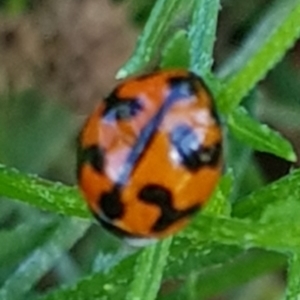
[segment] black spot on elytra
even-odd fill
[[[189,99],[189,97],[196,94],[198,88],[195,81],[194,80],[190,80],[190,76],[173,76],[168,79],[168,84],[169,84],[172,97],[176,98],[185,99]]]
[[[141,201],[152,204],[156,205],[160,208],[161,212],[160,216],[155,223],[152,228],[153,231],[158,232],[163,231],[176,222],[184,218],[189,216],[194,213],[199,209],[199,205],[195,205],[191,207],[184,210],[178,210],[173,207],[172,202],[172,193],[167,189],[159,185],[155,184],[150,184],[143,187],[140,191],[138,195]]]
[[[200,150],[200,159],[202,163],[203,166],[207,166],[214,167],[219,163],[222,152],[222,146],[220,142],[209,147],[204,147],[201,149]]]
[[[103,214],[109,219],[114,220],[112,219],[117,219],[122,217],[124,213],[124,205],[121,200],[121,192],[120,187],[116,186],[114,186],[111,191],[105,192],[100,195],[99,200],[99,207]]]
[[[107,97],[104,99],[105,107],[104,112],[103,110],[102,116],[104,119],[108,121],[129,120],[133,117],[137,115],[143,109],[142,105],[138,99],[132,98],[121,98],[117,96],[118,90],[117,88],[116,90]]]
[[[103,172],[104,166],[104,151],[100,147],[96,145],[92,145],[92,146],[85,148],[81,148],[79,147],[77,152],[77,178],[79,178],[79,176],[80,170],[82,165],[86,163],[90,164],[97,172]]]
[[[181,124],[173,129],[169,136],[171,144],[175,148],[179,155],[181,159],[181,163],[189,170],[194,172],[199,170],[201,167],[206,166],[215,167],[218,163],[221,155],[222,149],[220,143],[207,147],[202,146],[198,140],[197,136],[194,132],[192,128],[185,124]]]

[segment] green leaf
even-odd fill
[[[300,34],[300,4],[298,0],[288,0],[286,1],[277,1],[276,5],[272,6],[267,16],[263,18],[262,23],[258,25],[249,38],[240,54],[237,54],[238,60],[235,64],[232,63],[234,69],[239,70],[231,70],[232,76],[226,80],[217,97],[219,108],[224,113],[229,113],[235,108],[257,83],[265,77],[268,71],[278,63],[286,52],[294,43]]]
[[[258,176],[254,175],[255,180],[250,180],[253,179],[252,174],[256,172],[258,173],[256,164],[254,163],[252,154],[253,150],[245,144],[236,139],[231,133],[226,126],[223,131],[224,156],[225,168],[233,170],[234,178],[234,184],[232,194],[232,200],[236,199],[238,195],[243,195],[247,194],[252,191],[252,182],[256,188],[260,187],[260,180],[262,176]],[[249,184],[246,184],[246,189],[244,184],[249,176]]]
[[[247,282],[256,277],[269,272],[278,270],[286,265],[286,258],[282,255],[276,253],[253,250],[245,253],[240,253],[234,257],[229,257],[225,260],[214,264],[207,268],[203,268],[201,265],[201,257],[193,262],[197,267],[194,268],[198,271],[193,273],[192,281],[190,284],[189,279],[179,289],[177,288],[165,297],[159,298],[163,300],[200,299],[208,299],[221,293],[227,291]]]
[[[191,25],[189,32],[189,39],[191,43],[190,53],[191,59],[190,69],[197,74],[203,75],[210,71],[213,63],[213,49],[214,43],[216,39],[216,30],[218,17],[218,13],[220,6],[220,0],[201,0],[196,2],[193,17]]]
[[[228,125],[233,134],[239,139],[245,143],[246,143],[255,149],[261,151],[271,153],[292,162],[296,162],[296,155],[290,143],[278,133],[271,129],[266,125],[262,125],[250,117],[245,109],[241,107],[239,107],[232,112],[229,116],[227,120]]]
[[[193,226],[189,226],[185,232],[185,235],[191,244],[197,244],[209,241],[212,241],[226,245],[238,246],[244,249],[257,248],[261,248],[286,254],[299,248],[300,240],[300,228],[299,224],[288,220],[268,223],[254,222],[249,220],[232,218],[216,217],[210,217],[202,215],[201,218],[197,218],[197,222],[193,222]]]
[[[103,300],[112,299],[124,299],[124,295],[125,295],[133,275],[134,264],[137,258],[137,253],[124,259],[120,263],[107,273],[98,273],[82,278],[77,284],[59,289],[41,298],[44,300],[57,300],[70,299],[74,300],[91,299]]]
[[[63,214],[66,215],[88,218],[89,216],[85,203],[81,198],[77,189],[73,187],[69,187],[59,183],[57,183],[42,179],[34,175],[25,175],[14,169],[9,169],[2,165],[0,165],[0,195],[5,197],[19,200],[37,207],[41,209]]]
[[[157,294],[159,289],[161,285],[161,281],[163,273],[164,267],[166,263],[172,238],[168,238],[160,242],[145,249],[139,255],[135,265],[134,273],[135,275],[125,299],[128,300],[136,299],[145,300],[151,300],[156,299]]]
[[[26,253],[33,249],[38,243],[46,237],[48,237],[48,232],[52,232],[56,222],[51,221],[44,218],[40,220],[35,219],[28,223],[22,223],[15,228],[8,230],[0,230],[0,239],[3,246],[0,249],[0,260],[2,263],[2,267],[7,263],[18,260]],[[15,247],[17,243],[18,247]]]
[[[290,174],[256,191],[248,196],[241,199],[234,204],[232,208],[232,212],[233,216],[245,218],[246,217],[255,220],[259,219],[262,215],[262,214],[266,209],[268,205],[274,205],[275,202],[279,202],[286,201],[289,199],[300,199],[300,169],[296,169]]]
[[[285,300],[295,300],[300,299],[300,276],[299,272],[300,268],[300,252],[296,252],[291,254],[289,258],[288,274],[287,287]]]
[[[179,30],[170,40],[167,44],[164,50],[162,60],[161,67],[162,69],[175,68],[182,68],[186,69],[189,65],[189,41],[187,37],[187,34],[185,30]]]
[[[0,290],[0,299],[13,300],[22,299],[25,293],[29,291],[36,282],[50,269],[60,256],[74,244],[86,231],[89,227],[88,223],[73,219],[74,220],[63,221],[54,233],[51,239],[31,253],[20,265],[12,275],[8,278],[3,286]]]
[[[146,24],[143,32],[139,38],[136,47],[132,56],[126,63],[117,73],[116,78],[121,79],[139,71],[145,67],[150,61],[166,33],[166,29],[175,13],[179,11],[178,7],[179,8],[182,2],[179,0],[158,0],[156,3]]]
[[[233,179],[233,174],[231,170],[229,170],[226,175],[223,176],[220,181],[207,205],[206,205],[201,213],[209,215],[228,216],[229,216],[231,212],[230,198],[232,191],[233,183],[234,177]]]
[[[210,241],[203,241],[199,243],[191,243],[191,239],[185,236],[185,230],[173,238],[173,242],[170,249],[170,253],[168,259],[165,269],[165,278],[170,279],[176,279],[188,276],[192,272],[202,270],[222,264],[229,260],[230,260],[239,255],[243,250],[237,246],[227,245],[222,245],[218,243]]]
[[[299,221],[299,216],[297,212],[300,211],[300,200],[293,197],[289,197],[282,201],[275,201],[271,204],[265,207],[260,218],[260,221],[266,223],[290,220],[288,221],[298,223]]]

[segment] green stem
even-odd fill
[[[218,13],[220,6],[220,0],[198,0],[196,3],[191,26],[189,33],[189,37],[191,44],[190,52],[191,54],[191,58],[190,69],[196,73],[196,74],[203,75],[210,71],[213,63],[213,49],[214,43],[216,39],[216,30],[218,17]]]
[[[169,248],[171,244],[172,238],[168,238],[155,245],[149,247],[143,250],[139,256],[135,265],[135,275],[130,287],[129,291],[126,296],[126,300],[130,300],[134,299],[139,300],[151,300],[156,299],[157,294],[159,289],[161,285],[161,280],[163,273],[164,268],[169,252]]]
[[[299,300],[300,298],[300,252],[295,252],[290,256],[289,260],[288,277],[288,286],[286,292],[286,300]]]
[[[14,169],[10,169],[0,164],[0,195],[9,198],[21,200],[21,201],[43,209],[66,215],[70,215],[84,218],[88,218],[89,215],[85,205],[80,196],[76,188],[66,186],[60,183],[57,183],[42,179],[34,175],[26,175],[21,173]]]

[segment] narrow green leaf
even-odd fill
[[[190,243],[197,244],[209,241],[213,241],[220,244],[238,246],[244,249],[259,248],[270,250],[286,254],[299,249],[300,241],[300,228],[299,224],[288,220],[267,223],[253,222],[249,220],[241,219],[218,217],[210,217],[202,215],[201,218],[197,218],[197,222],[193,222],[193,226],[189,226],[185,232],[185,236],[189,241]]]
[[[248,196],[241,199],[234,204],[232,208],[232,212],[233,216],[245,218],[245,217],[250,218],[255,220],[259,219],[264,211],[268,205],[274,205],[274,202],[286,201],[289,199],[300,199],[300,169],[297,169],[290,174],[260,189],[253,193]]]
[[[129,256],[124,259],[107,273],[98,273],[82,279],[75,285],[67,287],[57,290],[41,299],[48,300],[73,299],[75,300],[88,299],[97,299],[101,300],[112,299],[123,299],[126,292],[129,299],[155,299],[155,296],[160,285],[161,278],[166,259],[168,256],[168,250],[171,242],[171,238],[168,238],[160,243],[144,249],[143,252],[139,252]],[[138,296],[140,292],[146,297],[138,298],[130,298],[130,295]],[[140,282],[141,286],[138,285]]]
[[[191,42],[191,46],[190,50],[191,60],[190,69],[197,74],[203,75],[210,71],[213,63],[213,49],[214,43],[216,39],[216,30],[218,17],[218,13],[220,8],[220,0],[200,0],[196,2],[193,17],[189,33],[189,38]]]
[[[77,219],[72,219],[74,220],[63,221],[54,233],[50,240],[42,246],[36,249],[26,260],[22,262],[13,275],[10,276],[0,290],[0,299],[13,300],[21,299],[32,287],[53,265],[57,259],[77,241],[86,231],[89,227],[89,223],[80,221]]]
[[[79,194],[76,188],[66,186],[62,184],[49,181],[40,178],[34,175],[25,175],[13,169],[9,169],[2,165],[0,165],[0,195],[5,197],[19,200],[37,207],[44,210],[47,210],[66,215],[76,216],[84,218],[88,218],[89,214],[86,207]]]
[[[198,243],[191,243],[191,240],[185,236],[185,230],[178,235],[174,237],[170,250],[164,274],[166,279],[176,279],[188,276],[192,272],[207,269],[205,268],[215,267],[226,262],[226,261],[231,260],[240,255],[243,250],[237,246],[227,245],[223,245],[210,241],[206,241]]]
[[[47,237],[47,232],[51,232],[54,227],[55,222],[44,218],[40,220],[35,219],[28,223],[22,223],[14,229],[0,231],[0,240],[2,245],[3,245],[0,249],[0,261],[5,263],[17,260],[21,258],[24,254],[33,249],[37,245],[39,241],[43,240],[44,237]],[[18,247],[15,247],[17,243]]]
[[[287,160],[292,162],[296,162],[296,155],[290,143],[277,132],[271,129],[266,125],[262,125],[250,117],[245,109],[241,107],[237,107],[229,116],[227,120],[230,129],[235,136],[242,141],[257,150],[274,154]]]
[[[296,199],[292,197],[288,197],[283,201],[274,201],[274,203],[267,206],[266,207],[263,211],[259,220],[260,222],[268,224],[276,223],[281,222],[285,222],[287,221],[295,224],[299,224],[299,216],[298,212],[300,211],[300,203],[299,199]]]
[[[256,170],[256,166],[253,162],[253,158],[252,156],[253,150],[249,147],[235,138],[228,129],[227,125],[223,131],[224,143],[224,156],[225,168],[229,168],[233,170],[234,178],[234,184],[232,194],[232,200],[236,199],[238,195],[244,195],[250,192],[246,189],[245,191],[244,180],[249,176],[251,179],[252,177],[251,173]],[[257,180],[252,183],[259,182],[260,176],[254,176]],[[248,168],[251,164],[252,170]],[[260,187],[258,183],[257,187]]]
[[[139,256],[136,263],[134,273],[135,275],[125,299],[128,300],[136,299],[137,300],[151,300],[156,299],[157,294],[159,289],[161,285],[161,281],[163,273],[164,267],[166,263],[169,252],[169,248],[171,244],[172,238],[168,238],[157,244],[151,246],[143,250]]]
[[[137,258],[138,253],[125,258],[120,263],[107,273],[99,273],[93,274],[80,280],[77,284],[65,287],[58,289],[51,293],[41,298],[41,299],[46,300],[59,300],[70,299],[74,300],[91,299],[103,300],[114,299],[124,299],[124,295],[125,295],[133,275],[134,264]]]
[[[242,253],[235,257],[230,257],[225,261],[217,263],[217,262],[209,268],[204,268],[198,265],[199,261],[195,261],[194,264],[198,267],[196,272],[194,272],[192,287],[196,292],[194,298],[187,298],[190,293],[190,287],[188,282],[178,289],[164,297],[160,297],[161,300],[191,299],[208,299],[221,293],[245,283],[258,276],[273,271],[278,270],[286,265],[286,258],[280,254],[270,252],[266,252],[254,250]]]
[[[254,25],[236,52],[232,53],[231,57],[225,62],[217,72],[219,77],[223,78],[227,78],[233,75],[237,72],[242,69],[245,65],[255,54],[260,47],[266,42],[266,38],[270,37],[270,35],[276,32],[277,28],[280,24],[287,16],[290,12],[291,8],[297,0],[288,0],[284,2],[280,0],[270,3],[269,8],[260,18]]]
[[[143,32],[139,38],[134,52],[130,59],[126,63],[117,73],[116,78],[121,79],[126,77],[140,70],[145,67],[153,56],[158,46],[162,39],[165,35],[167,26],[170,22],[175,12],[177,12],[181,2],[180,0],[157,0],[157,1],[146,24]]]
[[[230,198],[232,190],[233,184],[233,180],[234,180],[232,171],[230,170],[229,170],[226,175],[223,176],[220,181],[212,196],[207,205],[206,205],[201,213],[209,215],[228,216],[230,215],[231,211]]]
[[[246,167],[246,169],[242,170],[245,172],[239,172],[241,178],[238,178],[239,175],[235,173],[235,180],[234,191],[232,199],[236,201],[239,198],[246,197],[244,196],[248,195],[254,191],[258,190],[264,186],[266,182],[263,172],[253,154],[249,159],[250,160],[246,163],[248,164],[242,162],[241,167]]]
[[[294,43],[300,34],[300,5],[299,0],[288,0],[286,1],[278,1],[276,5],[272,8],[267,16],[263,20],[261,25],[257,26],[257,30],[253,32],[245,46],[246,47],[241,55],[237,64],[239,68],[224,84],[218,95],[218,102],[220,109],[223,113],[228,113],[232,111],[258,82],[265,77],[268,71],[276,65],[287,51]]]
[[[300,272],[299,274],[300,266],[300,253],[298,252],[294,252],[296,253],[291,254],[289,259],[288,274],[287,287],[285,300],[296,300],[300,299]]]
[[[189,41],[187,37],[187,34],[185,30],[179,30],[170,40],[167,44],[163,53],[162,61],[161,66],[162,69],[175,68],[182,68],[187,69],[189,65]]]

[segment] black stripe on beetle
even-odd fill
[[[77,168],[77,178],[79,178],[82,165],[87,163],[91,165],[93,169],[100,173],[103,173],[104,169],[104,150],[100,147],[97,145],[93,145],[86,148],[84,148],[78,147],[77,154],[78,159]]]
[[[127,182],[130,175],[138,165],[147,147],[151,142],[159,126],[168,112],[172,105],[178,101],[182,101],[182,99],[189,99],[190,93],[191,91],[189,87],[191,83],[184,77],[173,77],[169,80],[171,84],[175,85],[171,87],[170,92],[156,114],[149,121],[145,127],[141,130],[138,138],[133,146],[131,151],[128,156],[124,165],[122,173],[119,176],[117,183],[122,186]]]
[[[107,121],[112,121],[129,120],[143,110],[143,107],[141,103],[138,99],[134,98],[121,98],[117,96],[118,90],[116,90],[107,97],[104,100],[105,108],[102,114],[103,119]]]
[[[178,210],[173,207],[172,202],[172,193],[166,188],[156,184],[148,184],[141,189],[138,195],[139,199],[143,202],[153,204],[159,207],[161,211],[161,215],[160,216],[152,227],[153,232],[159,232],[164,230],[176,222],[193,214],[198,210],[200,206],[198,204],[186,209],[182,210]]]
[[[190,77],[184,76],[174,76],[168,79],[168,83],[170,87],[170,92],[172,96],[176,99],[185,100],[183,99],[189,100],[191,96],[193,96],[197,94],[198,88],[195,81],[190,79]],[[198,84],[199,86],[199,82],[198,80]]]

